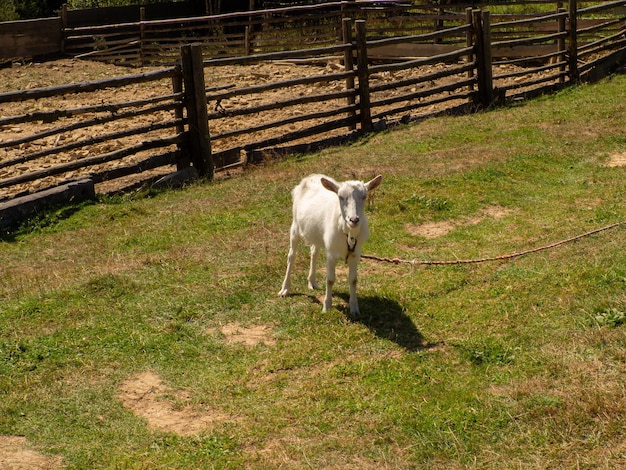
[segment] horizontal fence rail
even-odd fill
[[[151,63],[153,56],[174,65],[139,74],[58,86],[0,93],[0,201],[88,176],[102,191],[151,181],[173,172],[193,169],[196,175],[212,178],[213,171],[229,169],[279,153],[310,150],[319,145],[340,142],[366,132],[444,112],[470,112],[507,101],[524,99],[574,83],[606,75],[615,65],[626,62],[626,0],[607,2],[578,10],[574,1],[567,8],[533,15],[490,14],[487,10],[468,9],[460,11],[403,2],[337,2],[298,8],[280,8],[264,11],[264,22],[255,23],[262,13],[216,15],[226,25],[215,23],[216,17],[145,21],[100,26],[80,25],[67,29],[66,46],[84,57],[131,63]],[[261,32],[277,35],[289,23],[285,43],[272,40],[263,45]],[[247,70],[249,78],[219,78],[234,66]],[[194,25],[194,35],[181,39],[179,26]],[[304,34],[310,47],[296,48]],[[280,74],[269,73],[260,68],[269,64]],[[139,41],[132,29],[140,26]],[[153,33],[152,44],[142,41]]]

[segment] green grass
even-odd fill
[[[359,292],[362,317],[354,322],[347,315],[346,269],[339,269],[334,310],[321,313],[320,294],[306,290],[306,248],[300,250],[291,298],[277,298],[285,267],[290,219],[290,190],[304,174],[321,171],[341,179],[385,176],[368,209],[372,235],[366,253],[410,259],[453,259],[500,255],[545,244],[626,219],[624,168],[604,166],[611,155],[626,151],[626,76],[617,76],[595,85],[578,87],[522,105],[466,117],[438,118],[367,137],[357,143],[252,169],[240,176],[172,191],[110,199],[50,213],[11,233],[0,244],[0,435],[26,437],[30,448],[61,457],[66,468],[617,468],[626,462],[624,423],[626,417],[625,362],[626,258],[623,227],[514,261],[472,265],[416,268],[361,262]],[[157,374],[168,388],[156,400],[166,408],[214,417],[201,432],[184,435],[154,426],[122,404],[120,388],[125,381],[147,371]],[[267,327],[266,342],[251,346],[229,341],[220,328],[232,324]],[[452,222],[454,230],[429,240],[406,229],[427,222]],[[484,215],[490,206],[502,208],[502,217]]]

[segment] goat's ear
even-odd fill
[[[337,184],[330,180],[322,176],[321,180],[321,184],[327,189],[333,192],[337,193],[339,188]]]
[[[366,190],[370,191],[378,187],[382,181],[382,175],[379,175],[374,178],[365,184]]]

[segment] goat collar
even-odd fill
[[[347,234],[347,240],[348,252],[349,254],[354,252],[356,248],[357,242],[358,240],[350,235],[351,234]]]
[[[352,234],[352,230],[347,226],[346,222],[341,219],[341,223],[340,228],[346,236],[348,251],[348,256],[355,251],[358,241],[355,235]],[[360,225],[355,231],[358,236]]]

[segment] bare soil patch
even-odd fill
[[[626,152],[616,152],[609,156],[609,160],[604,164],[604,166],[609,167],[619,167],[626,166]]]
[[[167,386],[157,374],[148,371],[130,378],[121,384],[119,398],[126,408],[130,409],[134,414],[146,420],[150,427],[157,430],[184,435],[191,435],[199,433],[217,424],[231,420],[229,416],[217,410],[207,409],[199,409],[190,403],[190,394],[184,390],[176,390]]]
[[[268,346],[276,345],[276,341],[272,334],[272,327],[267,325],[256,325],[244,327],[238,323],[234,322],[225,325],[220,328],[220,332],[224,335],[225,339],[228,344],[232,344],[237,343],[252,347],[262,343]]]
[[[0,436],[0,468],[7,470],[49,470],[61,468],[62,462],[61,458],[48,456],[42,454],[30,448],[25,437],[11,436]]]
[[[419,225],[411,224],[406,224],[406,229],[411,235],[424,237],[429,239],[436,238],[443,236],[453,231],[456,226],[454,223],[446,221],[442,221],[440,222],[427,222]]]
[[[467,219],[455,221],[428,222],[421,224],[406,224],[405,229],[412,235],[432,239],[448,234],[458,227],[475,225],[488,218],[495,219],[500,219],[510,214],[511,210],[495,205],[483,209],[477,216]]]

